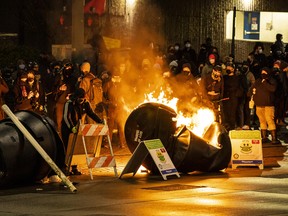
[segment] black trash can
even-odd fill
[[[203,137],[198,137],[185,127],[177,128],[176,123],[172,119],[177,115],[174,110],[167,106],[157,103],[144,103],[131,112],[126,121],[125,128],[125,138],[130,151],[133,153],[137,146],[142,141],[152,139],[160,139],[167,151],[172,161],[179,172],[206,171],[204,172],[218,171],[227,167],[230,161],[231,155],[231,143],[228,133],[221,124],[214,122],[205,133]],[[145,160],[143,164],[146,168],[152,172],[158,172],[158,169],[149,155]],[[218,142],[216,145],[209,142],[213,137],[211,136],[217,136],[216,138]]]
[[[0,187],[11,185],[20,185],[32,183],[40,180],[46,176],[51,171],[50,167],[29,141],[16,126],[10,118],[0,121],[0,132],[1,136],[0,139]],[[18,119],[37,141],[44,150],[51,158],[51,159],[57,163],[63,163],[65,154],[63,144],[55,129],[55,126],[52,120],[47,117],[39,115],[33,112],[27,111],[17,111],[15,114]]]

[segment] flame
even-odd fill
[[[163,104],[175,110],[177,114],[177,106],[178,98],[173,98],[169,100],[166,96],[163,90],[161,90],[158,97],[154,97],[155,92],[151,92],[151,93],[145,95],[145,101],[143,102],[155,102]]]
[[[172,120],[177,122],[176,123],[177,128],[178,127],[183,126],[185,125],[191,132],[197,136],[204,138],[207,142],[217,147],[219,146],[217,139],[219,132],[219,131],[214,129],[212,137],[210,133],[209,138],[204,136],[206,135],[205,134],[209,128],[215,121],[215,116],[214,111],[206,107],[201,107],[198,109],[189,113],[185,113],[185,114],[177,109],[178,98],[174,98],[168,99],[168,98],[163,90],[161,90],[158,96],[159,97],[155,97],[155,92],[151,92],[151,93],[145,95],[145,101],[143,102],[155,102],[163,104],[173,109],[174,109],[177,114],[177,116]]]

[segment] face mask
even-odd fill
[[[77,101],[78,104],[82,104],[85,100],[84,98],[78,98]]]
[[[242,68],[243,73],[246,73],[248,71],[249,67],[245,66]]]
[[[187,48],[190,48],[192,46],[190,45],[192,44],[189,43],[185,44],[186,49]]]
[[[24,70],[25,68],[25,64],[21,64],[17,67],[19,67],[19,69]]]
[[[172,67],[171,70],[172,73],[175,74],[176,74],[177,71],[177,67]]]
[[[28,78],[28,82],[30,83],[34,81],[34,79],[32,78]]]
[[[280,69],[278,68],[273,68],[273,73],[275,73],[275,74],[280,72]]]
[[[186,75],[187,76],[188,76],[192,73],[188,70],[182,70],[182,74]]]
[[[260,49],[258,51],[260,54],[264,52],[262,51],[264,50]]]
[[[261,74],[261,78],[263,79],[267,79],[269,77],[268,74]]]

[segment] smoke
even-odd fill
[[[133,55],[131,51],[124,51],[113,54],[114,64],[112,68],[111,86],[109,92],[112,98],[116,101],[117,107],[117,117],[123,126],[125,123],[127,118],[132,111],[134,109],[145,101],[147,95],[153,93],[154,98],[158,98],[160,94],[164,92],[165,98],[170,101],[174,98],[178,98],[177,109],[180,112],[184,113],[187,117],[191,117],[201,107],[209,107],[209,102],[203,98],[202,87],[197,82],[196,78],[194,78],[192,74],[187,75],[182,73],[182,72],[174,77],[169,71],[165,70],[163,59],[159,56],[153,54],[147,55],[149,48],[144,54],[141,61],[139,61],[139,56]],[[162,76],[167,73],[170,73],[170,76]]]

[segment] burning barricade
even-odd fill
[[[148,93],[146,101],[133,110],[128,117],[125,124],[125,137],[129,149],[132,153],[141,141],[153,139],[160,139],[167,151],[172,161],[179,172],[187,173],[194,171],[203,171],[207,172],[218,171],[227,168],[231,157],[231,143],[227,132],[221,124],[215,121],[214,113],[211,109],[203,107],[195,107],[194,111],[188,116],[177,110],[177,101],[176,97],[170,100],[165,99],[164,95],[160,93],[158,98],[154,98]],[[153,172],[157,172],[157,168],[154,164],[151,157],[149,155],[145,160],[143,165],[149,170]]]

